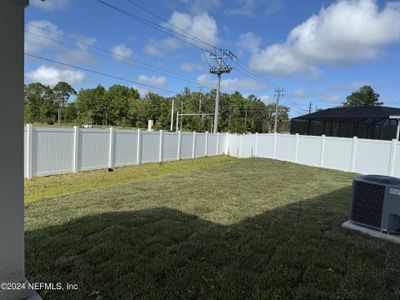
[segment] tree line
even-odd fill
[[[208,92],[194,92],[187,88],[173,97],[164,97],[155,93],[149,93],[141,98],[137,89],[117,84],[111,86],[107,89],[101,85],[94,88],[82,89],[77,92],[66,82],[60,82],[52,88],[37,82],[25,85],[25,95],[24,106],[26,123],[55,124],[65,124],[78,125],[87,124],[101,126],[118,126],[125,127],[146,128],[149,119],[154,121],[154,130],[169,130],[171,122],[171,108],[173,99],[175,103],[175,112],[205,114],[214,112],[215,96],[215,89]],[[247,132],[272,132],[274,127],[275,109],[275,104],[268,104],[253,95],[245,97],[238,92],[232,94],[222,93],[220,98],[219,131],[240,133]],[[212,131],[212,116],[183,116],[180,123],[182,130],[189,131]],[[278,106],[279,131],[288,131],[290,125],[288,121],[289,106]]]

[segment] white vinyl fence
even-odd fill
[[[400,143],[395,140],[389,141],[352,138],[346,138],[319,136],[309,136],[278,134],[255,134],[251,135],[229,135],[228,155],[241,158],[254,157],[269,158],[274,159],[312,166],[332,169],[363,174],[374,174],[400,177]]]
[[[318,136],[308,136],[277,134],[255,134],[249,135],[176,132],[157,132],[108,129],[56,128],[35,128],[31,125],[27,125],[25,129],[25,177],[42,176],[132,165],[188,159],[192,159],[206,156],[227,155],[242,158],[257,157],[274,159],[312,166],[365,174],[376,174],[400,177],[400,143],[394,140],[389,141]]]
[[[175,132],[174,133],[161,131],[157,132],[108,129],[85,129],[77,127],[71,128],[36,128],[29,124],[25,127],[24,136],[25,141],[24,172],[26,178],[99,169],[109,168],[147,163],[163,162],[184,159],[190,159],[208,156],[222,155],[226,153],[226,134],[197,133]]]

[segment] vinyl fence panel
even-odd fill
[[[319,166],[320,164],[321,152],[322,142],[322,138],[320,137],[306,136],[300,136],[299,140],[298,151],[298,163],[311,166]]]
[[[355,165],[355,171],[358,173],[366,174],[389,175],[389,169],[391,150],[391,142],[389,141],[370,140],[364,139],[359,139],[357,145]]]
[[[180,155],[181,159],[187,159],[192,158],[193,144],[193,140],[194,136],[193,133],[186,133],[182,132],[181,135],[181,151]]]
[[[340,138],[326,137],[325,146],[324,159],[323,166],[327,168],[345,171],[351,171],[352,163],[353,139],[345,138]]]
[[[205,155],[206,138],[206,134],[204,133],[196,133],[195,148],[195,156],[196,158],[200,157],[204,157]]]
[[[178,134],[176,133],[172,133],[166,132],[164,133],[163,154],[163,161],[172,161],[177,160],[178,148]]]
[[[79,142],[79,170],[91,170],[103,168],[108,168],[109,152],[109,130],[97,129],[80,129]]]
[[[213,156],[217,155],[217,139],[219,138],[217,134],[213,134],[209,133],[208,135],[207,148],[207,156]]]
[[[73,159],[73,129],[65,128],[67,129],[59,128],[33,128],[32,145],[32,176],[43,176],[64,173],[72,172],[73,164],[72,157]]]
[[[241,140],[239,140],[239,157],[243,158],[247,158],[254,157],[256,150],[255,152],[256,142],[256,135],[242,135],[241,138]]]
[[[276,136],[277,140],[276,143],[275,158],[279,160],[286,161],[294,162],[295,161],[296,153],[296,136],[294,135],[278,135]]]
[[[137,132],[128,130],[118,130],[115,132],[114,143],[114,166],[118,167],[121,166],[125,166],[137,164]]]
[[[257,153],[257,157],[266,158],[273,158],[274,136],[273,134],[259,134],[258,137],[256,153]]]
[[[159,158],[160,137],[160,133],[158,132],[142,132],[142,163],[151,163],[158,162]]]
[[[217,155],[221,155],[226,154],[224,155],[228,154],[226,152],[227,134],[223,133],[221,133],[220,135],[219,133],[218,146],[218,151]]]

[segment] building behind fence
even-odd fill
[[[308,136],[276,134],[261,134],[243,135],[220,133],[159,132],[110,129],[55,128],[35,128],[31,125],[27,125],[25,129],[25,177],[42,176],[124,166],[197,158],[206,156],[227,155],[241,158],[254,157],[269,158],[312,166],[365,174],[376,174],[400,177],[400,143],[395,141],[389,141],[319,136]]]

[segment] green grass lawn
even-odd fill
[[[400,299],[400,246],[341,228],[341,223],[346,220],[350,202],[352,174],[263,159],[235,159],[222,157],[195,161],[185,161],[168,164],[125,168],[105,175],[103,171],[68,175],[68,195],[62,195],[64,188],[56,189],[61,177],[37,178],[35,184],[27,182],[27,191],[35,201],[26,204],[26,277],[33,282],[57,282],[78,284],[78,291],[40,291],[41,295],[46,299]],[[81,180],[87,176],[94,182],[87,187],[81,187]],[[159,170],[152,176],[145,176],[147,168]],[[42,192],[45,185],[52,193]],[[123,171],[136,176],[121,175]]]

